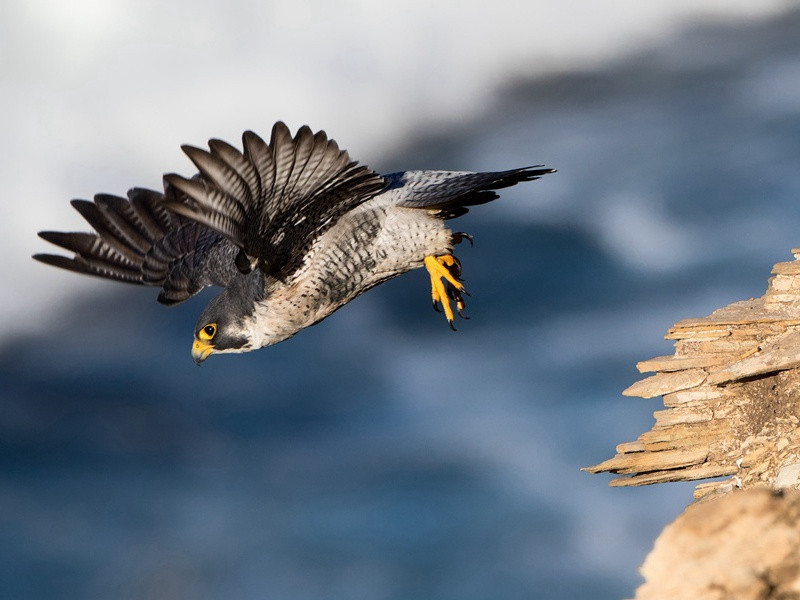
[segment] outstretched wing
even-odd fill
[[[538,165],[497,172],[482,172],[432,171],[426,170],[401,172],[387,175],[387,193],[394,193],[398,195],[398,206],[438,211],[442,218],[453,218],[462,215],[469,211],[466,207],[485,203],[498,198],[497,190],[515,185],[520,182],[535,180],[546,174],[555,172],[556,170]]]
[[[235,264],[244,273],[257,266],[267,274],[284,280],[302,264],[303,257],[313,241],[340,217],[384,188],[385,180],[375,172],[350,160],[347,152],[339,149],[335,141],[328,139],[324,131],[313,133],[308,126],[301,127],[293,139],[285,123],[279,122],[274,125],[269,144],[249,130],[243,134],[243,152],[220,140],[209,140],[209,151],[185,145],[183,150],[200,171],[200,176],[192,179],[173,174],[165,176],[165,180],[186,195],[167,203],[168,208],[219,233],[239,248]]]
[[[68,233],[48,231],[40,232],[40,237],[58,246],[74,253],[74,257],[50,254],[36,254],[32,258],[47,264],[80,273],[131,283],[163,287],[157,300],[164,304],[174,304],[187,299],[207,285],[226,285],[236,272],[233,264],[236,248],[215,232],[196,222],[170,212],[164,207],[167,201],[181,194],[167,185],[165,194],[140,188],[129,190],[127,199],[105,194],[95,195],[94,201],[74,200],[72,205],[94,229],[96,233]]]

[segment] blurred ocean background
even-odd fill
[[[786,1],[734,7],[727,2],[465,3],[379,3],[191,2],[6,2],[0,5],[0,173],[4,182],[0,359],[0,598],[474,599],[629,598],[640,581],[637,570],[660,530],[691,501],[692,484],[611,490],[607,478],[579,472],[650,427],[660,401],[623,398],[619,392],[639,378],[635,362],[672,351],[662,335],[673,322],[763,293],[771,266],[800,244],[800,13]],[[266,135],[276,119],[323,128],[357,159],[385,172],[414,168],[489,170],[544,163],[560,172],[505,191],[501,201],[475,208],[452,227],[473,233],[476,245],[457,248],[471,296],[457,334],[430,307],[427,275],[419,270],[381,286],[290,341],[248,355],[213,357],[198,369],[189,354],[193,322],[212,291],[170,310],[155,304],[156,291],[78,277],[33,263],[30,254],[51,249],[34,235],[38,229],[86,230],[66,201],[101,191],[122,194],[133,185],[159,187],[162,172],[192,172],[177,146],[218,136],[234,143],[247,127]]]

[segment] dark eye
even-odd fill
[[[202,340],[206,341],[211,340],[214,336],[217,330],[216,324],[212,323],[208,324],[201,329],[198,337]]]

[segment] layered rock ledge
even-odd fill
[[[633,486],[675,481],[715,479],[697,484],[694,495],[696,501],[662,532],[640,570],[646,581],[637,589],[636,600],[693,598],[699,600],[800,599],[800,366],[800,249],[793,249],[794,261],[775,264],[766,292],[762,297],[734,303],[703,318],[681,320],[668,330],[665,338],[674,340],[674,354],[645,360],[636,365],[641,373],[654,373],[624,390],[625,395],[646,398],[662,396],[665,409],[654,412],[655,425],[634,441],[618,444],[615,456],[585,470],[592,473],[611,472],[621,476],[610,481],[611,486]]]
[[[794,249],[794,261],[776,264],[766,292],[761,298],[734,303],[703,318],[681,320],[669,329],[665,338],[675,340],[673,355],[654,358],[638,363],[639,371],[655,373],[631,386],[622,394],[647,398],[662,396],[665,409],[654,412],[655,422],[651,430],[641,434],[635,441],[618,444],[615,456],[585,470],[594,473],[606,471],[623,475],[611,481],[612,486],[643,485],[669,481],[694,480],[731,476],[728,480],[698,484],[694,496],[759,486],[800,488],[800,292],[800,249]]]

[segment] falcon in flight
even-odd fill
[[[454,245],[471,236],[448,229],[444,221],[465,214],[470,206],[497,199],[496,191],[555,171],[539,166],[484,173],[422,170],[381,175],[356,162],[322,131],[315,133],[305,125],[293,137],[284,122],[275,123],[268,143],[251,131],[244,132],[242,151],[216,138],[209,141],[207,150],[186,145],[182,149],[200,172],[193,177],[165,174],[163,192],[134,187],[125,198],[104,194],[95,195],[94,201],[74,200],[72,205],[94,229],[94,233],[39,232],[39,236],[75,255],[35,254],[33,259],[71,271],[142,285],[161,286],[158,301],[169,306],[184,301],[208,285],[224,289],[203,310],[195,326],[192,356],[198,365],[213,353],[240,353],[275,344],[316,323],[371,287],[423,265],[429,272],[434,309],[440,305],[452,329],[454,309],[463,317],[465,288],[460,281],[460,263],[453,255]]]

